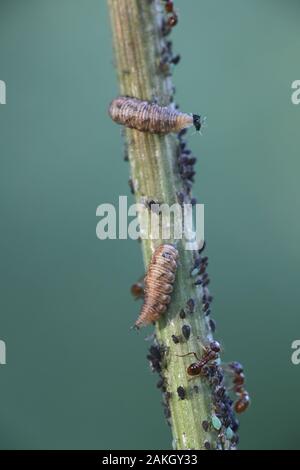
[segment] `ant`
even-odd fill
[[[175,10],[174,9],[174,5],[173,0],[166,0],[165,5],[165,10],[167,14],[171,14],[170,15],[168,18],[167,23],[170,28],[172,28],[177,25],[178,21],[178,16]]]
[[[198,360],[187,367],[187,371],[188,375],[194,377],[198,376],[202,374],[203,368],[208,362],[216,360],[218,357],[218,352],[219,354],[221,348],[219,343],[216,341],[211,341],[208,348],[204,348],[205,352],[201,359],[199,358],[195,352],[191,352],[177,357],[184,357],[190,355],[194,355],[194,357]]]
[[[236,413],[241,413],[245,411],[248,407],[250,403],[250,397],[247,391],[242,387],[240,387],[240,391],[236,393],[238,393],[239,399],[235,402],[234,407]]]
[[[250,397],[248,393],[244,387],[245,377],[243,367],[240,363],[236,362],[231,362],[228,366],[233,374],[233,390],[238,398],[234,405],[234,410],[235,408],[236,413],[241,413],[245,411],[248,407],[250,403]]]

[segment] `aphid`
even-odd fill
[[[190,312],[190,313],[194,313],[195,306],[195,302],[194,299],[190,298],[187,302],[187,306]]]
[[[203,420],[205,421],[202,421],[202,426],[203,430],[207,432],[209,429],[209,422],[207,420]]]
[[[179,398],[182,400],[184,400],[186,397],[186,392],[183,386],[179,386],[177,389],[177,393]]]
[[[178,134],[178,137],[180,141],[187,132],[187,129],[185,128],[186,129],[182,129]]]
[[[209,294],[207,294],[205,298],[206,298],[208,302],[212,302],[213,300],[213,296]]]
[[[196,173],[195,172],[193,169],[193,167],[189,165],[187,165],[180,168],[180,172],[183,179],[190,179],[188,180],[193,181],[193,177],[194,177]]]
[[[231,439],[232,444],[238,445],[239,441],[239,436],[235,434]]]
[[[167,76],[171,75],[171,71],[168,59],[162,59],[159,65],[159,70],[163,75]]]
[[[212,415],[211,419],[213,428],[218,431],[221,429],[222,425],[222,423],[220,419],[215,414],[213,415]]]
[[[161,56],[164,60],[164,58],[169,59],[172,57],[172,51],[173,45],[172,41],[165,41],[164,45],[162,47],[161,52]]]
[[[188,366],[187,371],[188,375],[193,376],[197,376],[201,375],[203,369],[206,364],[218,358],[218,354],[220,351],[220,345],[217,341],[213,341],[209,344],[209,348],[205,348],[205,352],[201,359],[199,358],[195,352],[191,352],[183,355],[178,356],[180,357],[184,357],[190,355],[194,355],[197,361],[193,363]]]
[[[179,145],[181,150],[184,151],[186,149],[187,143],[183,140],[180,138],[179,139]]]
[[[201,256],[199,256],[195,258],[194,263],[193,269],[195,269],[201,265],[202,261],[202,260]]]
[[[158,345],[154,344],[152,344],[149,349],[149,350],[151,357],[152,357],[158,361],[161,362],[162,358],[162,350]]]
[[[188,340],[190,336],[191,330],[190,326],[185,324],[185,325],[182,326],[182,333],[185,339],[188,341]]]
[[[144,292],[145,292],[144,300],[139,317],[138,318],[135,323],[135,327],[138,328],[157,321],[166,310],[171,300],[171,295],[173,288],[177,266],[177,260],[179,255],[177,250],[173,245],[167,244],[161,244],[154,252],[147,273],[144,280],[145,286]]]
[[[167,405],[169,404],[163,403],[164,411],[164,415],[166,419],[168,424],[170,425],[170,421],[169,421],[171,417],[171,411],[169,406]]]
[[[205,450],[210,450],[211,449],[211,445],[209,441],[207,440],[204,441],[204,446]]]
[[[184,154],[181,154],[178,160],[179,164],[184,166],[188,165],[188,156]]]
[[[194,114],[183,113],[170,106],[160,106],[155,103],[140,100],[136,98],[122,96],[113,100],[109,108],[109,114],[113,121],[130,128],[136,129],[142,132],[146,132],[158,134],[178,133],[183,129],[194,126],[197,131],[200,131],[202,123],[201,116]]]
[[[175,344],[181,343],[180,342],[180,337],[175,335],[172,335],[172,339],[174,343]]]
[[[202,275],[202,278],[204,273],[205,275],[206,265],[202,263],[202,259],[201,261],[201,264],[193,269],[197,272],[195,273]]]
[[[163,389],[164,385],[164,379],[162,376],[158,381],[156,385],[156,387],[160,389],[160,388]]]
[[[177,56],[172,57],[171,62],[172,64],[176,65],[180,62],[181,58],[180,54],[175,55]]]
[[[190,157],[188,160],[189,165],[194,165],[195,164],[197,160],[196,157]]]
[[[216,328],[216,324],[215,320],[211,319],[209,321],[209,326],[213,334],[215,332]]]
[[[183,204],[185,199],[185,195],[184,193],[179,191],[178,193],[177,191],[177,198],[180,204]]]
[[[224,386],[217,386],[214,391],[214,395],[219,399],[223,398],[226,392],[226,390]]]
[[[204,274],[207,266],[204,264],[202,264],[199,269],[199,271],[198,271],[200,275]]]
[[[180,313],[179,314],[179,315],[181,319],[185,319],[186,318],[186,314],[184,310],[185,309],[181,309]]]
[[[192,188],[192,184],[193,182],[187,179],[185,179],[183,178],[188,194],[190,193]]]
[[[144,286],[143,282],[137,281],[139,282],[137,282],[131,286],[131,293],[135,299],[136,300],[140,299],[144,297]]]
[[[238,432],[237,431],[239,428],[239,421],[237,419],[233,418],[231,422],[231,427],[234,432]]]
[[[162,349],[157,345],[152,345],[149,349],[149,354],[146,356],[149,361],[152,371],[160,373],[161,371],[162,351]]]
[[[162,21],[161,28],[161,30],[162,36],[166,37],[167,36],[171,33],[172,28],[164,18]]]
[[[128,181],[129,187],[132,194],[135,194],[135,190],[133,180],[130,178]]]

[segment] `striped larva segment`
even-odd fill
[[[157,321],[166,310],[171,300],[171,296],[177,268],[178,251],[172,244],[161,244],[154,252],[146,275],[144,280],[145,286],[144,292],[145,292],[144,302],[141,309],[140,315],[135,323],[135,327],[138,328]]]
[[[109,108],[109,113],[113,121],[130,128],[136,129],[142,132],[146,132],[158,134],[178,133],[183,129],[193,126],[199,131],[201,127],[201,118],[199,115],[183,113],[170,106],[159,106],[158,104],[140,100],[136,98],[122,96],[113,100]]]

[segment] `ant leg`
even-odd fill
[[[199,361],[200,359],[195,352],[189,352],[189,353],[182,355],[175,355],[178,357],[184,357],[190,355],[194,355],[195,358]]]

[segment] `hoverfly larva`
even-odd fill
[[[177,133],[189,127],[194,126],[197,131],[200,131],[202,123],[201,116],[194,114],[183,113],[170,106],[160,106],[155,103],[140,100],[136,98],[122,96],[113,100],[109,108],[109,113],[113,121],[130,128],[136,129],[142,132],[146,132],[160,134]]]
[[[144,282],[145,286],[144,291],[145,295],[144,300],[139,317],[135,323],[136,328],[152,323],[158,320],[162,314],[166,311],[171,299],[170,295],[173,290],[173,285],[175,280],[175,276],[177,265],[178,251],[173,245],[167,244],[162,244],[154,251]]]

